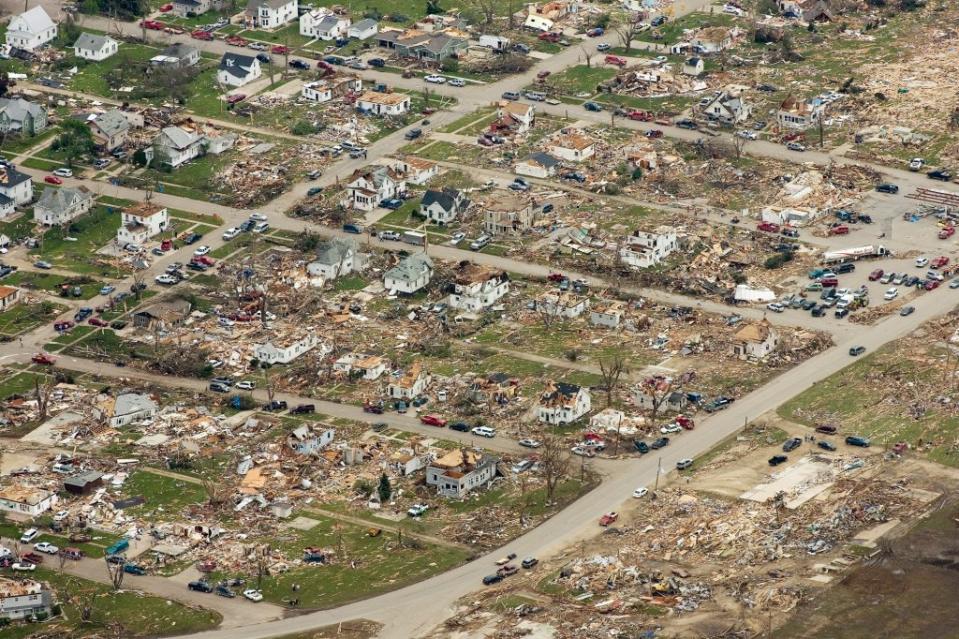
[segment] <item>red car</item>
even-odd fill
[[[435,415],[427,415],[423,415],[420,419],[421,423],[428,425],[440,427],[445,427],[448,421]]]
[[[883,277],[884,273],[883,269],[875,269],[870,273],[869,278],[868,276],[869,281],[876,281]]]
[[[43,557],[37,553],[33,552],[28,552],[21,555],[20,558],[21,562],[27,562],[36,565],[43,564]]]
[[[892,446],[892,451],[898,454],[902,454],[909,447],[907,442],[903,441],[900,441]]]
[[[627,60],[618,56],[612,55],[606,55],[604,61],[605,64],[612,64],[621,67],[627,66]]]
[[[761,231],[773,233],[778,233],[780,230],[780,225],[770,222],[762,222],[758,224],[757,229]]]
[[[537,73],[537,78],[540,79],[544,79],[550,75],[551,75],[551,71],[545,70],[544,70]]]
[[[249,41],[239,36],[234,35],[226,38],[226,43],[234,46],[245,47],[249,44]]]
[[[247,95],[241,93],[239,94],[235,94],[228,96],[227,101],[228,104],[236,104],[246,99]]]
[[[662,138],[664,134],[662,130],[655,129],[651,129],[646,131],[645,135],[649,138],[653,139],[658,138]]]
[[[928,291],[934,290],[940,286],[940,282],[937,280],[927,280],[924,285],[924,289]]]
[[[32,357],[32,361],[37,364],[50,365],[55,364],[55,359],[50,355],[46,353],[37,353]]]
[[[160,12],[164,13],[172,11],[174,5],[170,4],[166,4],[159,8]]]
[[[955,234],[955,227],[951,226],[946,226],[939,231],[938,236],[939,239],[947,239]]]
[[[547,41],[553,43],[558,42],[561,38],[561,34],[554,32],[548,32],[544,33],[541,33],[538,37],[539,40]]]
[[[50,184],[57,185],[62,185],[63,181],[60,177],[49,175],[44,178],[45,182]]]
[[[618,512],[610,512],[605,514],[600,518],[599,523],[600,526],[606,527],[618,520]]]
[[[554,272],[548,275],[548,281],[553,282],[560,282],[568,278],[562,274]]]
[[[930,262],[930,267],[933,269],[938,269],[943,267],[949,264],[950,259],[945,256],[939,256]]]
[[[693,430],[695,427],[695,421],[688,417],[683,415],[676,416],[675,422],[680,426],[686,430]]]
[[[191,261],[195,263],[199,263],[203,264],[207,266],[215,266],[215,260],[205,255],[202,256],[194,256]]]
[[[829,235],[845,235],[849,233],[849,227],[845,225],[839,225],[831,228],[829,231]]]
[[[158,30],[162,31],[164,29],[164,25],[162,22],[151,20],[144,20],[140,23],[141,27],[151,30]]]
[[[96,317],[91,317],[88,321],[89,324],[94,326],[101,327],[105,327],[109,325],[108,322]]]
[[[75,324],[72,321],[66,320],[64,321],[57,322],[53,325],[56,331],[61,332],[67,331],[73,328]]]
[[[627,117],[632,120],[637,121],[653,121],[653,115],[647,111],[639,110],[633,110],[628,113]]]
[[[283,45],[274,45],[271,49],[272,54],[282,55],[290,53],[290,48]]]
[[[214,39],[212,34],[209,32],[201,30],[196,30],[191,33],[191,37],[195,39],[207,41],[211,41]]]

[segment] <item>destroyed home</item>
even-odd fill
[[[30,580],[16,580],[4,578],[0,578],[0,618],[12,620],[47,617],[51,616],[53,605],[53,593],[41,582]]]
[[[507,132],[517,135],[522,135],[530,131],[535,123],[535,109],[533,105],[512,101],[505,101],[497,103],[497,117],[490,125],[490,131],[497,133]]]
[[[341,202],[343,206],[364,211],[370,211],[376,208],[382,201],[395,198],[406,191],[406,184],[402,175],[392,168],[385,166],[378,166],[363,170],[357,170],[347,179],[344,198]]]
[[[687,58],[683,63],[682,70],[682,74],[694,77],[699,77],[704,73],[705,67],[703,59],[694,55],[693,57]]]
[[[785,129],[807,129],[817,124],[822,114],[823,104],[812,101],[801,101],[791,94],[781,103],[777,115],[777,120],[780,126]]]
[[[45,189],[34,207],[34,222],[48,226],[61,226],[70,222],[90,210],[94,201],[92,194],[84,187],[75,188],[63,187],[56,189]]]
[[[413,156],[407,156],[402,159],[390,159],[390,165],[399,173],[403,175],[407,183],[417,185],[424,185],[439,174],[439,165],[434,162]]]
[[[288,364],[304,354],[320,346],[320,352],[324,355],[330,351],[330,347],[323,341],[317,333],[309,329],[304,329],[300,331],[290,331],[283,335],[274,334],[261,341],[255,342],[253,352],[257,361],[263,364]]]
[[[315,259],[307,264],[307,272],[313,276],[320,276],[328,280],[333,280],[341,276],[346,275],[362,268],[362,260],[357,252],[357,246],[354,239],[335,237],[328,240],[322,240],[317,244]]]
[[[679,413],[685,411],[689,403],[686,392],[671,389],[673,382],[671,378],[654,378],[636,386],[633,391],[633,400],[637,408],[648,411],[657,411],[661,413]]]
[[[502,192],[496,195],[487,197],[478,204],[484,215],[483,227],[486,232],[495,235],[507,235],[520,234],[532,228],[534,217],[532,201],[526,197],[510,193]]]
[[[399,116],[408,112],[411,104],[411,98],[408,94],[395,92],[391,93],[372,91],[367,91],[360,96],[356,102],[357,109],[365,113],[384,116]]]
[[[13,16],[8,23],[5,35],[6,43],[12,47],[32,52],[40,48],[57,37],[58,29],[42,6],[36,6],[20,14]]]
[[[217,74],[217,80],[219,84],[232,87],[242,87],[259,78],[262,73],[259,60],[253,56],[247,56],[231,52],[227,52],[222,55]]]
[[[416,253],[403,258],[397,265],[385,272],[384,277],[384,286],[392,295],[399,293],[409,295],[413,294],[427,286],[431,280],[434,269],[432,261],[425,253]]]
[[[743,102],[741,94],[734,95],[726,91],[720,91],[701,107],[701,112],[709,119],[718,121],[727,124],[734,125],[744,121],[751,116],[751,108]]]
[[[673,227],[661,226],[651,233],[638,230],[627,236],[625,242],[619,251],[620,260],[627,265],[638,268],[650,268],[660,263],[664,260],[678,248],[678,241],[676,231]]]
[[[338,358],[333,364],[333,370],[337,372],[345,374],[348,378],[359,378],[368,381],[375,381],[386,372],[388,366],[386,360],[381,357],[360,353],[348,353]]]
[[[590,323],[595,326],[600,326],[608,328],[619,328],[623,321],[626,311],[626,303],[618,300],[611,300],[592,305],[590,312]]]
[[[426,485],[435,487],[438,495],[449,498],[462,499],[472,491],[489,485],[495,477],[497,460],[490,456],[476,451],[457,448],[430,462],[426,470]]]
[[[63,490],[72,495],[88,495],[103,485],[103,474],[94,470],[86,470],[66,477],[63,481]]]
[[[441,190],[427,189],[420,202],[419,213],[428,220],[436,224],[449,224],[470,207],[470,201],[463,193],[455,189],[447,187]]]
[[[582,162],[592,157],[595,153],[595,143],[589,138],[578,132],[571,131],[562,134],[549,143],[549,150],[552,155],[562,160],[569,162]]]
[[[539,404],[537,408],[537,416],[540,421],[547,424],[556,425],[572,423],[587,414],[591,409],[591,399],[589,390],[578,385],[560,382],[549,381],[540,396]]]
[[[289,448],[299,455],[312,455],[324,449],[332,443],[335,437],[335,429],[315,430],[309,425],[304,424],[291,431],[287,439]]]
[[[430,375],[425,370],[422,364],[418,361],[411,364],[406,370],[394,372],[388,386],[387,393],[390,398],[404,400],[411,400],[423,394],[430,383]]]
[[[112,151],[124,145],[128,139],[132,126],[130,121],[123,112],[118,109],[111,109],[88,119],[88,124],[97,144],[107,151]]]
[[[298,12],[298,0],[249,0],[243,17],[245,24],[249,28],[275,29],[297,18]]]
[[[118,51],[119,43],[111,37],[83,32],[73,46],[75,56],[81,58],[93,61],[101,61],[106,59],[113,55]]]
[[[531,154],[525,159],[518,162],[514,165],[514,172],[520,175],[544,179],[555,176],[561,163],[559,159],[547,153],[540,152],[536,152]]]
[[[300,93],[303,98],[314,102],[321,103],[344,97],[351,93],[360,91],[362,87],[362,79],[351,76],[336,76],[332,78],[304,83]]]
[[[167,330],[182,324],[188,317],[191,311],[191,305],[189,301],[180,299],[153,303],[135,312],[133,316],[133,322],[135,327],[153,330]]]
[[[47,111],[43,106],[20,97],[12,98],[0,97],[0,134],[10,134],[35,135],[45,130],[48,125]]]
[[[562,292],[556,292],[548,290],[535,299],[534,308],[536,312],[560,319],[573,319],[579,316],[589,308],[589,298],[568,291]]]
[[[509,292],[509,277],[507,273],[471,263],[466,263],[458,266],[454,275],[453,288],[449,297],[449,304],[451,308],[463,310],[472,313],[476,313],[491,307]]]
[[[29,517],[35,517],[49,510],[59,501],[56,494],[44,489],[26,485],[15,485],[0,486],[0,511],[17,514]]]
[[[147,201],[126,208],[121,211],[121,224],[117,232],[116,238],[118,245],[123,246],[130,244],[143,245],[152,238],[167,229],[169,221],[169,214],[167,208],[155,205]]]
[[[441,32],[425,32],[414,29],[402,30],[388,30],[380,31],[376,37],[378,46],[391,50],[400,58],[407,58],[429,62],[438,63],[449,58],[454,57],[468,48],[470,42],[465,38]]]
[[[475,404],[487,404],[504,405],[508,404],[518,396],[519,388],[519,380],[503,373],[491,373],[485,377],[478,379],[471,383],[468,392],[468,399]]]
[[[200,59],[200,52],[197,48],[185,43],[174,43],[165,48],[157,55],[150,59],[150,63],[155,66],[178,68],[190,67],[196,65]]]
[[[363,41],[375,37],[379,30],[379,25],[377,21],[371,18],[366,18],[349,25],[347,32],[347,37]]]
[[[120,428],[136,421],[154,417],[158,411],[158,407],[155,401],[148,395],[137,393],[120,393],[115,398],[111,397],[105,400],[96,407],[107,420],[112,428]]]
[[[737,357],[755,359],[762,359],[774,351],[779,343],[779,334],[766,319],[759,322],[750,323],[739,329],[734,335],[732,347],[732,354]]]

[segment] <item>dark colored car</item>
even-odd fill
[[[200,580],[195,581],[188,582],[188,589],[192,591],[197,591],[207,593],[213,592],[213,588],[208,582]]]
[[[853,272],[855,271],[855,264],[851,262],[844,262],[836,265],[835,272],[838,274],[843,274]]]
[[[469,432],[470,428],[469,425],[463,422],[456,422],[452,424],[448,427],[452,430],[460,432]]]
[[[877,192],[892,194],[898,193],[899,189],[897,185],[889,183],[884,183],[877,186],[876,189]]]
[[[783,451],[788,453],[797,448],[801,445],[802,441],[800,438],[794,437],[789,439],[784,443],[782,447]]]
[[[653,442],[649,447],[653,450],[660,449],[668,445],[670,441],[668,437],[661,437]]]
[[[777,455],[772,457],[768,460],[768,464],[774,467],[779,465],[787,461],[788,457],[785,455]]]
[[[870,440],[866,438],[858,436],[849,436],[844,440],[847,445],[859,447],[870,447]]]
[[[644,454],[648,453],[650,449],[648,445],[643,441],[634,441],[634,446],[639,453]]]
[[[821,424],[816,427],[815,431],[824,434],[835,434],[838,430],[837,426],[830,424]]]
[[[499,582],[503,580],[503,575],[499,574],[493,574],[483,577],[483,585],[491,585]]]
[[[130,563],[126,563],[123,567],[123,571],[128,574],[142,576],[146,574],[146,570],[141,566],[136,564]]]
[[[812,309],[811,314],[814,317],[821,317],[825,315],[825,308],[820,305]]]
[[[524,569],[529,569],[535,566],[540,562],[534,557],[528,557],[522,560],[521,565]]]
[[[74,314],[74,321],[79,323],[89,317],[93,314],[93,309],[89,307],[82,307]]]
[[[603,106],[595,102],[590,101],[583,104],[584,108],[588,111],[599,112],[603,110]]]
[[[296,69],[304,70],[308,70],[311,66],[306,62],[298,59],[294,59],[289,62],[289,67]]]
[[[386,65],[386,61],[381,58],[372,58],[367,61],[370,66],[375,67],[383,67]]]
[[[320,186],[312,187],[307,191],[307,197],[312,197],[317,195],[323,192],[324,188]]]
[[[236,593],[224,584],[218,584],[215,590],[215,594],[228,598],[232,598],[236,597]]]
[[[837,450],[836,446],[830,442],[826,440],[822,440],[817,443],[818,447],[824,450],[832,452]]]
[[[667,18],[664,16],[658,16],[649,23],[653,27],[657,27],[662,25],[667,22]]]
[[[712,400],[712,401],[705,405],[704,409],[709,413],[715,412],[727,408],[734,400],[731,398],[721,396]]]
[[[675,127],[693,130],[698,129],[698,125],[695,121],[684,119],[685,120],[680,120],[675,123]]]
[[[283,410],[286,410],[288,406],[286,401],[278,400],[274,400],[264,405],[264,410],[272,412]]]
[[[296,406],[292,409],[290,411],[291,414],[310,414],[315,413],[315,404],[301,404]]]
[[[199,233],[191,232],[184,240],[184,244],[189,245],[195,243],[201,239],[202,235],[198,234]]]
[[[937,169],[927,173],[927,176],[931,179],[942,181],[948,181],[952,179],[952,175],[951,172],[941,169]]]
[[[865,347],[861,346],[854,346],[849,349],[849,356],[858,356],[865,352]]]

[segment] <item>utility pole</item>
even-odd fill
[[[658,464],[655,483],[654,488],[654,492],[658,490],[658,485],[661,472],[662,464],[661,465],[662,460],[661,455],[658,459]]]

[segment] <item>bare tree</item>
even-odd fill
[[[131,277],[133,281],[133,286],[134,296],[138,302],[142,296],[142,291],[145,287],[144,284],[145,272],[138,269],[134,269],[131,274]]]
[[[262,589],[262,580],[268,573],[270,551],[268,546],[264,545],[263,546],[255,547],[251,553],[250,557],[252,564],[253,572],[256,577],[256,589]]]
[[[495,17],[495,13],[498,6],[497,0],[474,0],[482,14],[486,24],[488,25],[492,23]]]
[[[276,390],[275,378],[270,367],[264,367],[263,370],[264,384],[264,388],[267,394],[268,403],[272,404],[275,398]]]
[[[552,504],[556,488],[563,477],[567,475],[569,464],[569,456],[563,441],[554,435],[546,435],[539,450],[540,466],[545,483],[546,493],[546,505]]]
[[[631,20],[616,27],[615,30],[621,42],[626,54],[629,54],[633,40],[640,30],[640,22],[633,20]]]
[[[660,375],[648,377],[640,384],[651,405],[649,421],[650,428],[655,430],[657,419],[663,406],[674,392],[678,392],[690,381],[694,375],[690,370],[677,377],[668,377]]]
[[[623,376],[629,372],[628,366],[625,357],[620,351],[610,356],[600,359],[599,364],[601,376],[604,384],[606,396],[606,406],[611,407],[613,396],[618,387]]]
[[[109,579],[113,589],[117,591],[121,589],[125,574],[124,569],[124,562],[112,563],[108,555],[105,559],[105,563],[107,570]]]
[[[596,52],[594,52],[589,50],[585,47],[581,47],[582,54],[582,58],[584,63],[587,68],[591,68],[591,61]]]
[[[231,488],[225,483],[221,481],[212,479],[204,478],[201,483],[207,498],[207,503],[215,509],[218,509],[227,503],[227,498]]]
[[[735,156],[737,160],[741,159],[744,154],[745,147],[748,141],[746,137],[736,134],[732,138],[732,144]]]
[[[49,403],[55,383],[55,379],[51,378],[41,383],[38,376],[35,380],[35,389],[38,412],[38,420],[42,421],[46,419],[49,407]]]

